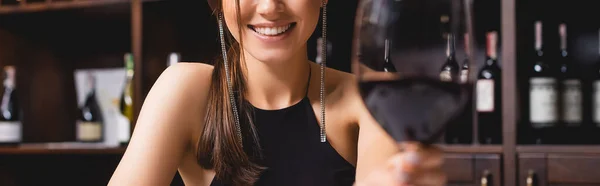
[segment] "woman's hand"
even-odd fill
[[[432,145],[426,147],[416,143],[404,143],[400,145],[402,152],[397,154],[391,158],[389,160],[385,166],[372,172],[361,182],[357,182],[354,186],[436,186],[442,186],[446,184],[446,178],[444,173],[441,169],[442,163],[442,153],[439,149]]]

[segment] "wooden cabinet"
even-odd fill
[[[163,0],[76,0],[46,1],[32,5],[29,1],[21,0],[19,6],[0,6],[0,65],[15,65],[20,69],[17,86],[28,93],[23,99],[25,118],[24,138],[28,142],[44,142],[69,141],[74,139],[74,130],[72,126],[76,110],[72,73],[76,68],[116,67],[121,66],[123,53],[132,52],[135,58],[134,95],[135,112],[139,111],[146,94],[164,69],[170,52],[181,52],[182,61],[195,61],[208,62],[220,53],[215,19],[204,0],[167,1]],[[600,185],[600,145],[582,146],[560,146],[550,145],[531,147],[524,147],[517,143],[517,123],[521,121],[523,106],[519,104],[519,95],[524,91],[516,74],[525,62],[517,61],[519,49],[529,47],[526,40],[517,36],[525,26],[520,25],[521,19],[517,14],[536,11],[524,11],[517,3],[546,3],[542,1],[495,0],[490,6],[498,9],[490,9],[500,20],[499,36],[500,40],[499,57],[502,70],[502,125],[503,143],[499,145],[452,145],[443,147],[445,154],[444,168],[448,177],[448,185],[461,186],[483,185],[528,186],[527,181],[532,180],[531,185],[550,186],[568,185],[573,186]],[[60,176],[66,174],[77,176],[71,183],[81,185],[102,185],[113,171],[122,150],[114,151],[108,149],[75,151],[65,150],[75,159],[62,158],[46,148],[30,151],[0,149],[0,185],[15,185],[19,183],[49,184],[61,184],[58,179],[37,183],[35,178],[44,178],[45,174]],[[335,60],[328,61],[328,67],[349,70],[350,31],[355,6],[345,8],[358,0],[345,1],[330,1],[328,5],[330,35],[333,42]],[[489,17],[475,15],[475,22],[489,24]],[[585,13],[595,13],[596,6],[581,6]],[[53,172],[55,167],[68,167],[73,170],[65,172]],[[38,164],[19,164],[30,161],[23,154],[37,160]],[[75,171],[86,167],[101,167],[90,171],[96,172]],[[316,37],[310,37],[308,47],[316,46]],[[80,175],[88,174],[102,175],[91,179]],[[29,176],[28,169],[35,170],[38,176]],[[597,27],[597,21],[590,21],[588,27]],[[314,59],[315,49],[309,49],[309,56]],[[590,36],[592,45],[590,51],[595,47],[595,38]],[[490,1],[472,0],[475,4]],[[181,185],[181,180],[176,178],[175,185]],[[93,159],[108,163],[92,163]],[[589,57],[575,54],[578,58]],[[599,16],[585,16],[591,19]],[[582,44],[588,40],[579,39]],[[476,38],[482,43],[483,38]]]
[[[581,186],[586,185],[600,185],[600,171],[598,171],[600,164],[600,154],[590,153],[523,153],[518,156],[519,186],[548,186],[571,185]]]
[[[448,185],[463,186],[472,186],[476,185],[481,186],[500,186],[502,182],[501,161],[501,154],[487,154],[453,153],[447,153],[445,156],[443,168],[448,179]]]

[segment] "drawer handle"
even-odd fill
[[[484,170],[484,171],[481,178],[481,186],[488,186],[490,179],[489,181],[490,173],[488,170]]]
[[[528,175],[526,181],[526,185],[529,186],[533,186],[534,184],[533,185],[534,181],[534,176],[535,174],[533,170],[529,170],[528,173]]]

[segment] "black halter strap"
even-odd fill
[[[310,63],[311,62],[307,63],[309,67],[309,73],[308,80],[306,84],[306,87],[305,96],[309,95],[308,94],[310,83],[312,71],[312,67],[311,67]]]

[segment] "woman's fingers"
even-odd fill
[[[422,170],[421,170],[412,174],[411,179],[406,183],[410,185],[425,186],[442,186],[446,184],[447,178],[444,172],[439,168],[432,168],[434,169]]]
[[[400,177],[406,177],[404,184],[424,186],[443,186],[446,182],[446,178],[444,173],[441,169],[443,161],[443,154],[441,150],[433,145],[425,146],[415,143],[410,143],[402,145],[404,152],[400,154],[402,161],[395,160],[395,163],[401,163],[401,169],[399,172],[407,175],[400,175]]]
[[[402,158],[411,166],[417,166],[418,169],[429,169],[439,167],[441,167],[443,160],[443,152],[437,147],[433,145],[424,146],[417,143],[404,143],[400,145],[403,152],[399,154],[405,157]],[[413,167],[405,167],[410,169]],[[407,166],[409,165],[404,165]],[[411,170],[406,170],[409,171]]]
[[[397,180],[397,172],[392,168],[387,168],[383,169],[380,169],[376,170],[369,174],[369,175],[366,179],[361,182],[355,184],[355,186],[400,186],[401,182]]]
[[[422,146],[416,143],[408,143],[401,145],[403,152],[395,155],[389,159],[386,166],[380,169],[374,171],[364,180],[360,183],[354,184],[357,186],[407,186],[411,185],[424,186],[441,186],[445,185],[446,181],[445,173],[441,170],[442,160],[442,151],[434,146]]]

